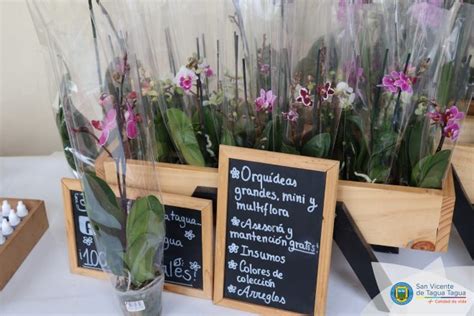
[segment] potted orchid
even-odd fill
[[[464,42],[470,35],[465,34],[455,43],[447,44],[452,35],[466,29],[462,21],[473,12],[467,6],[456,3],[451,7],[435,3],[407,4],[396,5],[390,1],[379,4],[349,4],[344,1],[344,5],[338,9],[343,11],[342,17],[352,16],[343,21],[348,29],[355,30],[358,36],[352,39],[355,45],[351,74],[353,87],[357,93],[353,105],[342,114],[342,128],[339,135],[338,154],[343,166],[341,175],[344,179],[415,186],[440,189],[449,165],[452,147],[455,143],[466,106],[466,89],[469,71],[469,63]],[[384,28],[393,21],[395,10],[402,19],[397,21],[399,28],[404,30],[402,37],[398,36],[393,28]],[[449,51],[442,48],[447,46],[451,47]],[[425,10],[420,14],[422,6]]]
[[[173,80],[163,80],[159,81],[158,102],[158,108],[163,109],[161,113],[164,124],[168,129],[169,135],[176,149],[177,154],[182,162],[197,166],[215,166],[217,162],[217,155],[221,129],[220,124],[222,120],[218,108],[221,102],[218,92],[210,92],[209,83],[214,74],[213,69],[202,59],[196,55],[188,59],[188,63],[180,67]]]
[[[65,65],[60,69],[67,70],[61,88],[61,104],[62,116],[71,146],[77,172],[81,178],[88,215],[98,250],[102,254],[100,262],[103,270],[110,276],[124,315],[160,315],[162,308],[162,295],[164,280],[162,264],[165,233],[164,208],[157,196],[147,193],[149,182],[141,186],[145,191],[131,199],[127,182],[127,160],[134,159],[148,161],[152,168],[159,147],[156,143],[156,120],[151,105],[157,101],[152,89],[152,81],[146,74],[145,54],[137,47],[138,30],[131,29],[130,24],[113,24],[120,20],[120,6],[115,2],[90,1],[71,4],[60,8],[61,14],[57,14],[58,4],[54,1],[30,1],[29,6],[40,36],[48,40],[42,43],[48,46],[52,56],[57,56],[52,61],[54,66]],[[116,185],[112,185],[95,173],[94,165],[107,158],[115,164]],[[79,33],[76,28],[89,31]],[[94,54],[80,53],[80,49]]]

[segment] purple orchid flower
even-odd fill
[[[134,139],[138,136],[138,131],[137,124],[139,120],[139,115],[134,113],[133,110],[132,106],[127,101],[127,111],[125,112],[126,128],[126,133],[128,138],[130,139]]]
[[[458,139],[460,128],[459,124],[455,121],[450,121],[445,127],[443,130],[443,135],[447,138],[449,138],[454,141]]]
[[[413,79],[402,72],[393,71],[389,74],[384,76],[382,80],[382,86],[387,90],[393,93],[397,93],[399,91],[398,89],[405,92],[412,93],[413,91],[412,87],[413,83]]]
[[[117,127],[116,118],[117,113],[115,109],[110,109],[102,121],[92,120],[91,123],[93,127],[102,132],[99,138],[99,143],[102,147],[103,146],[107,143],[110,133],[110,131]]]
[[[274,104],[277,97],[277,96],[273,94],[272,90],[268,90],[267,92],[263,89],[260,90],[260,95],[255,101],[256,108],[257,112],[265,111],[266,112],[271,112],[273,109]]]
[[[293,109],[291,109],[287,112],[282,112],[283,118],[293,123],[297,121],[299,117],[299,114]]]
[[[210,77],[214,75],[214,71],[213,70],[210,66],[210,65],[204,62],[204,63],[199,64],[198,67],[201,71],[206,77]]]
[[[427,113],[427,117],[431,119],[435,124],[440,123],[444,121],[444,117],[443,116],[439,111],[439,109],[436,109],[435,111]]]
[[[450,121],[456,122],[462,120],[464,117],[464,113],[459,111],[459,110],[456,105],[452,105],[451,107],[446,110],[444,114],[446,123],[449,124]]]
[[[457,123],[464,118],[464,113],[460,111],[459,110],[456,105],[452,105],[452,106],[448,108],[443,112],[441,111],[439,106],[436,107],[434,111],[427,113],[427,115],[434,123],[435,124],[439,124],[443,127],[448,125],[451,123]]]

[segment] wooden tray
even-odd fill
[[[0,290],[4,288],[7,283],[11,278],[36,244],[42,236],[49,226],[45,209],[45,203],[41,200],[34,200],[10,198],[0,198],[0,202],[7,199],[12,207],[16,207],[19,200],[23,201],[29,211],[29,213],[14,230],[13,234],[8,237],[6,243],[0,246]]]

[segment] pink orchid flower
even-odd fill
[[[293,109],[291,109],[287,112],[282,112],[283,118],[293,123],[297,121],[299,117],[299,114]]]
[[[102,121],[92,120],[91,123],[93,127],[102,132],[99,138],[99,143],[102,147],[103,146],[107,143],[110,133],[110,131],[117,127],[116,118],[116,114],[117,114],[115,109],[110,109]]]
[[[137,123],[139,122],[139,115],[134,113],[133,110],[132,106],[127,101],[127,111],[125,112],[126,128],[126,133],[128,138],[130,139],[134,139],[137,137],[138,133]]]
[[[202,63],[198,65],[202,72],[206,77],[210,77],[214,75],[214,71],[213,70],[210,66],[210,65],[206,63]]]
[[[459,111],[459,110],[456,105],[453,105],[445,111],[445,119],[448,124],[451,121],[459,121],[463,119],[464,117],[464,113]]]
[[[261,63],[259,67],[259,70],[262,75],[266,75],[265,76],[270,74],[270,65],[265,63]]]
[[[274,104],[277,97],[276,95],[273,95],[272,90],[267,91],[266,93],[264,89],[260,89],[260,95],[255,101],[256,108],[257,112],[265,111],[266,112],[271,112],[273,109]]]
[[[306,88],[301,88],[299,92],[299,96],[296,99],[296,101],[301,103],[306,107],[310,107],[313,103],[311,96]]]
[[[412,82],[411,78],[406,75],[402,72],[400,72],[398,78],[394,81],[394,85],[398,87],[403,91],[410,93],[414,92],[413,91],[412,86]]]
[[[412,86],[414,82],[414,78],[408,76],[402,72],[393,71],[389,74],[384,76],[382,80],[382,86],[387,90],[393,93],[397,93],[399,90],[409,93],[413,92]]]
[[[427,116],[435,123],[439,123],[443,122],[444,118],[442,114],[438,111],[440,110],[438,109],[432,112],[427,113]]]
[[[454,141],[458,139],[460,127],[456,121],[450,121],[443,130],[443,135],[448,138],[449,138]]]
[[[452,105],[452,106],[448,108],[443,112],[441,111],[439,106],[437,106],[433,112],[431,112],[427,113],[427,115],[434,123],[435,124],[440,124],[443,126],[449,125],[451,123],[456,123],[463,119],[464,117],[464,113],[460,111],[459,110],[456,105]]]
[[[180,87],[186,92],[184,93],[189,93],[189,92],[197,78],[195,72],[188,68],[184,66],[182,66],[179,71],[176,75],[175,80],[175,84]]]
[[[100,97],[99,98],[99,105],[103,106],[104,107],[108,107],[112,106],[114,102],[114,98],[113,95],[105,94],[107,93],[102,93]]]
[[[137,99],[137,95],[136,91],[130,91],[132,92],[128,93],[127,98],[128,100],[132,100],[132,101]]]

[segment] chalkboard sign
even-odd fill
[[[164,248],[164,255],[165,289],[171,291],[197,297],[212,298],[213,250],[212,240],[213,236],[212,201],[169,194],[156,194],[165,206],[166,234]],[[63,179],[63,190],[65,206],[71,271],[75,273],[102,278],[106,276],[101,269],[101,264],[105,263],[103,254],[96,249],[93,234],[87,214],[81,185],[79,180],[69,179]],[[139,196],[154,193],[136,189],[128,188],[127,193],[129,198],[133,200]]]
[[[216,255],[216,266],[214,299],[215,303],[260,313],[324,314],[327,284],[331,251],[339,162],[249,149],[221,146],[220,152]]]

